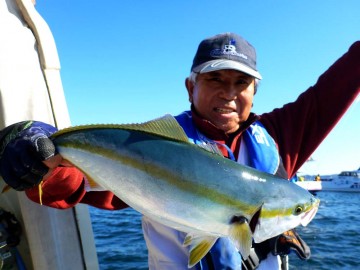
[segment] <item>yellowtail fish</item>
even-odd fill
[[[305,226],[311,221],[318,209],[319,200],[304,189],[288,181],[237,163],[223,157],[213,145],[203,147],[190,143],[182,128],[172,116],[167,116],[141,124],[115,125],[92,125],[75,127],[62,130],[52,136],[53,141],[62,157],[81,170],[90,181],[112,192],[131,207],[150,218],[187,234],[183,245],[189,245],[190,253],[188,266],[192,267],[203,258],[219,237],[229,237],[245,259],[248,255],[253,241],[260,242],[276,236],[301,224]]]

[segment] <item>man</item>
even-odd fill
[[[192,109],[175,117],[193,143],[200,144],[205,141],[215,141],[225,157],[260,170],[279,175],[289,179],[308,158],[335,125],[360,92],[360,42],[354,43],[346,54],[319,78],[318,82],[301,95],[296,101],[274,111],[258,116],[251,112],[254,97],[260,75],[256,68],[256,58],[255,49],[243,38],[233,33],[225,33],[203,40],[200,44],[194,59],[190,75],[185,81]],[[31,200],[39,202],[39,194],[37,186],[42,180],[42,203],[54,208],[69,208],[81,202],[105,209],[120,209],[127,206],[110,192],[100,192],[86,191],[84,176],[74,167],[57,167],[61,162],[61,157],[55,155],[56,151],[47,137],[56,130],[52,126],[39,122],[21,122],[4,129],[1,134],[1,144],[0,173],[8,184],[18,190],[24,190]],[[149,269],[187,269],[188,249],[182,245],[184,234],[143,216],[143,229],[149,252]],[[241,256],[227,238],[220,238],[206,257],[196,265],[195,269],[241,269]],[[279,269],[280,265],[276,252],[265,243],[256,248],[261,260],[260,269]]]

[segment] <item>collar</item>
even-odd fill
[[[250,114],[247,120],[243,123],[241,125],[239,129],[233,133],[228,134],[226,133],[222,130],[216,127],[214,124],[207,120],[201,117],[196,111],[193,105],[191,105],[191,109],[193,120],[195,125],[199,130],[203,134],[210,139],[217,141],[222,142],[228,145],[231,145],[235,138],[236,140],[241,135],[243,131],[250,127],[250,125],[259,119],[260,117],[254,113],[250,113]]]

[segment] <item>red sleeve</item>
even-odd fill
[[[262,115],[260,120],[277,143],[289,178],[302,166],[337,123],[358,95],[360,91],[360,41],[356,41],[351,47],[347,53],[338,60],[318,79],[317,83],[302,94],[298,98],[295,102],[287,104],[283,107]]]
[[[53,171],[52,175],[45,180],[42,184],[42,204],[53,208],[66,209],[74,206],[78,203],[85,203],[99,208],[112,210],[115,209],[120,209],[128,206],[112,193],[108,191],[86,192],[84,178],[82,173],[74,167],[58,167]],[[25,191],[27,196],[33,201],[40,204],[39,191],[38,187],[33,188]]]

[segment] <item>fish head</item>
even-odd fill
[[[292,183],[288,182],[286,188],[280,187],[276,196],[264,202],[260,209],[253,217],[250,223],[251,229],[252,227],[254,241],[257,243],[261,242],[279,235],[300,225],[307,226],[315,216],[319,206],[320,200],[306,190]]]

